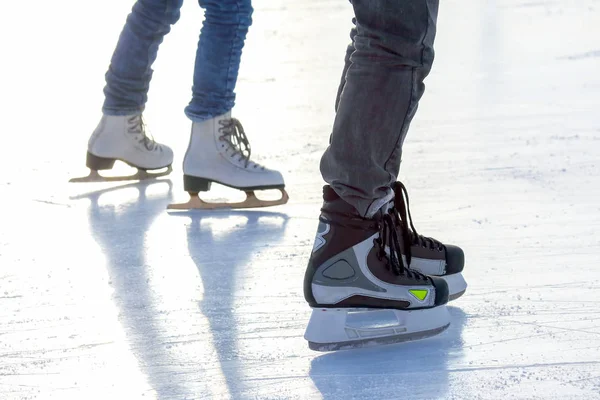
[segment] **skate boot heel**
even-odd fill
[[[190,193],[197,193],[207,191],[209,191],[211,187],[212,181],[204,178],[196,177],[184,174],[184,190]]]
[[[90,170],[98,171],[99,170],[107,170],[112,169],[116,160],[109,158],[105,158],[96,156],[89,152],[87,152],[86,165]]]

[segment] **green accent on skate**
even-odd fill
[[[409,292],[416,298],[421,301],[422,301],[426,298],[428,294],[428,290],[424,290],[410,289]]]

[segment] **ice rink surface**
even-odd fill
[[[426,81],[427,89],[405,144],[401,178],[409,188],[413,216],[419,232],[465,248],[468,287],[466,295],[450,305],[452,324],[448,331],[427,341],[327,354],[310,351],[302,336],[310,313],[302,294],[302,280],[317,225],[322,181],[317,167],[332,127],[334,102],[352,17],[350,4],[338,0],[256,1],[254,19],[244,52],[234,115],[242,121],[257,160],[283,171],[291,200],[287,205],[263,210],[168,214],[166,204],[188,198],[182,188],[181,163],[191,127],[182,110],[189,100],[194,53],[202,14],[196,2],[186,2],[181,19],[161,47],[145,116],[154,138],[170,145],[177,151],[172,176],[153,183],[113,184],[69,184],[67,179],[84,173],[86,141],[100,118],[104,74],[131,1],[34,1],[5,3],[0,14],[2,46],[0,69],[2,146],[0,192],[0,399],[600,399],[600,10],[599,0],[445,0],[440,7],[434,69]],[[236,191],[215,190],[214,198],[240,198]]]

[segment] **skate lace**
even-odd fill
[[[223,119],[218,121],[221,126],[219,129],[221,136],[219,136],[219,140],[224,141],[229,144],[230,148],[233,149],[232,158],[239,154],[238,161],[243,161],[246,169],[250,164],[254,168],[260,168],[264,170],[264,167],[254,162],[250,162],[251,151],[251,147],[242,125],[237,119],[233,118]]]
[[[148,151],[153,151],[156,149],[157,145],[153,137],[151,138],[148,137],[146,131],[146,124],[145,124],[142,116],[136,115],[128,118],[128,133],[139,135],[142,137],[139,139],[139,143],[143,144]]]
[[[396,225],[400,226],[404,240],[405,254],[408,265],[410,265],[412,257],[411,246],[416,245],[433,250],[442,251],[444,250],[444,245],[436,239],[418,234],[413,222],[409,206],[409,199],[408,192],[404,184],[400,182],[396,182],[394,186],[395,196],[393,213],[396,220]]]
[[[358,229],[370,231],[376,230],[380,233],[378,238],[373,239],[373,243],[377,250],[377,258],[381,261],[386,260],[386,268],[396,275],[414,279],[427,281],[429,278],[418,271],[410,269],[408,263],[405,263],[401,250],[398,234],[395,228],[394,212],[391,210],[387,213],[379,214],[373,219],[367,219],[356,216],[351,216],[347,214],[337,213],[321,209],[327,213],[331,218],[320,217],[320,221],[330,224],[353,229]],[[342,218],[344,222],[340,221]]]

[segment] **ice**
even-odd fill
[[[4,3],[1,14],[2,56],[0,67],[2,145],[0,195],[0,399],[600,399],[600,41],[600,1],[446,0],[440,6],[435,64],[405,146],[401,177],[410,191],[412,211],[418,231],[465,248],[468,292],[449,307],[453,322],[447,332],[427,340],[377,348],[322,354],[309,350],[303,335],[310,313],[302,294],[302,279],[316,230],[322,183],[317,166],[332,129],[334,99],[350,28],[351,8],[345,1],[255,1],[254,21],[244,52],[235,115],[242,121],[258,161],[283,170],[291,200],[287,205],[264,210],[167,213],[167,203],[188,200],[181,183],[181,160],[188,142],[189,124],[182,110],[189,100],[194,52],[202,15],[196,2],[186,2],[179,22],[161,47],[145,117],[155,138],[174,147],[177,156],[170,179],[141,184],[68,184],[68,178],[85,174],[85,145],[100,116],[104,72],[132,1],[70,2],[21,1]],[[229,198],[232,192],[216,191],[215,198]]]

